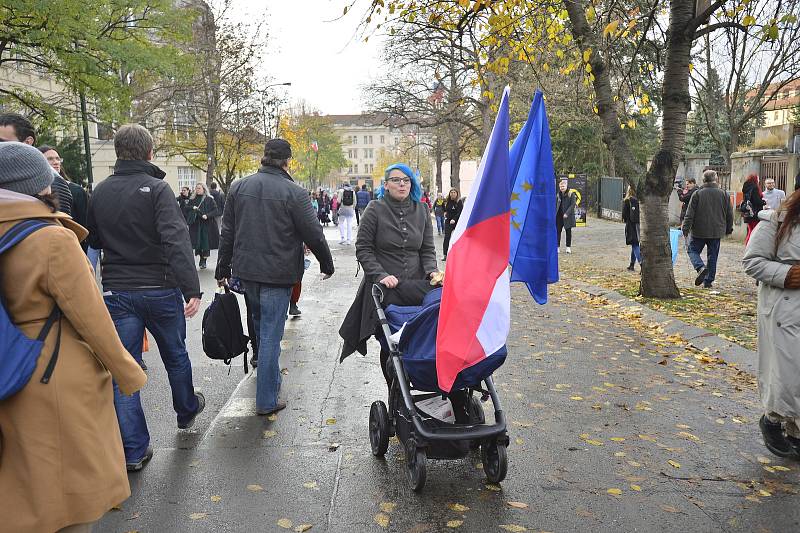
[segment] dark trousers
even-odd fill
[[[448,221],[445,221],[444,234],[443,251],[443,255],[446,257],[449,250],[449,247],[451,235],[456,226],[448,223]]]
[[[704,268],[708,269],[703,285],[710,286],[715,279],[717,261],[720,248],[720,239],[707,239],[695,237],[691,237],[689,242],[688,253],[691,262],[696,271],[700,272]],[[707,248],[707,253],[706,264],[704,264],[700,255],[704,247]]]
[[[360,213],[363,209],[364,208],[356,207],[355,211],[356,219],[356,223],[358,226],[360,219]]]
[[[566,236],[566,246],[571,248],[572,234],[572,228],[564,227],[563,217],[557,217],[558,246],[560,247],[561,241],[561,236],[562,230],[565,230]]]

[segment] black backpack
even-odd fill
[[[350,189],[344,189],[342,196],[342,205],[347,206],[354,206],[354,192]]]
[[[203,315],[202,326],[202,340],[203,350],[210,359],[223,360],[226,364],[230,365],[232,359],[247,352],[248,337],[244,335],[238,302],[235,294],[225,287],[225,292],[215,294],[214,299]],[[247,357],[244,357],[244,372],[248,373]]]

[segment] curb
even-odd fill
[[[646,319],[663,325],[664,331],[670,334],[679,334],[685,338],[691,347],[712,353],[734,366],[753,375],[757,375],[758,359],[757,353],[725,339],[706,329],[688,324],[676,318],[654,310],[648,307],[622,295],[615,291],[580,281],[570,279],[565,282],[586,294],[597,297],[603,297],[612,302],[623,303],[630,308],[638,309]]]

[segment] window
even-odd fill
[[[380,137],[380,143],[381,145],[385,144],[385,137],[386,136],[382,135]]]
[[[197,182],[197,171],[195,168],[186,166],[181,166],[177,168],[178,188],[187,187],[193,189]]]
[[[348,174],[352,174],[353,172],[353,167],[351,164],[349,167]]]
[[[363,138],[363,144],[368,144],[368,136],[364,135]]]
[[[780,112],[776,111],[774,113],[774,120],[776,120],[777,121],[779,117],[779,113]]]
[[[353,165],[354,173],[357,174],[358,172],[358,165],[357,163]]]
[[[363,148],[363,156],[364,158],[368,158],[369,156],[369,150],[365,148],[364,150]]]
[[[373,144],[373,137],[371,134],[368,138],[369,140],[368,144]]]
[[[372,159],[373,157],[374,152],[373,149],[370,148],[365,150],[365,158]]]
[[[369,172],[371,175],[374,171],[374,166],[373,164],[369,164]]]
[[[352,138],[352,144],[357,144],[358,137],[356,136],[358,135],[353,135]]]
[[[396,136],[394,138],[394,144],[395,146],[399,144],[399,138],[400,137]]]

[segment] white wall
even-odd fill
[[[462,160],[460,166],[460,193],[462,197],[469,195],[477,174],[478,160]],[[451,165],[450,161],[445,161],[442,165],[443,194],[447,194],[451,187],[450,183]]]

